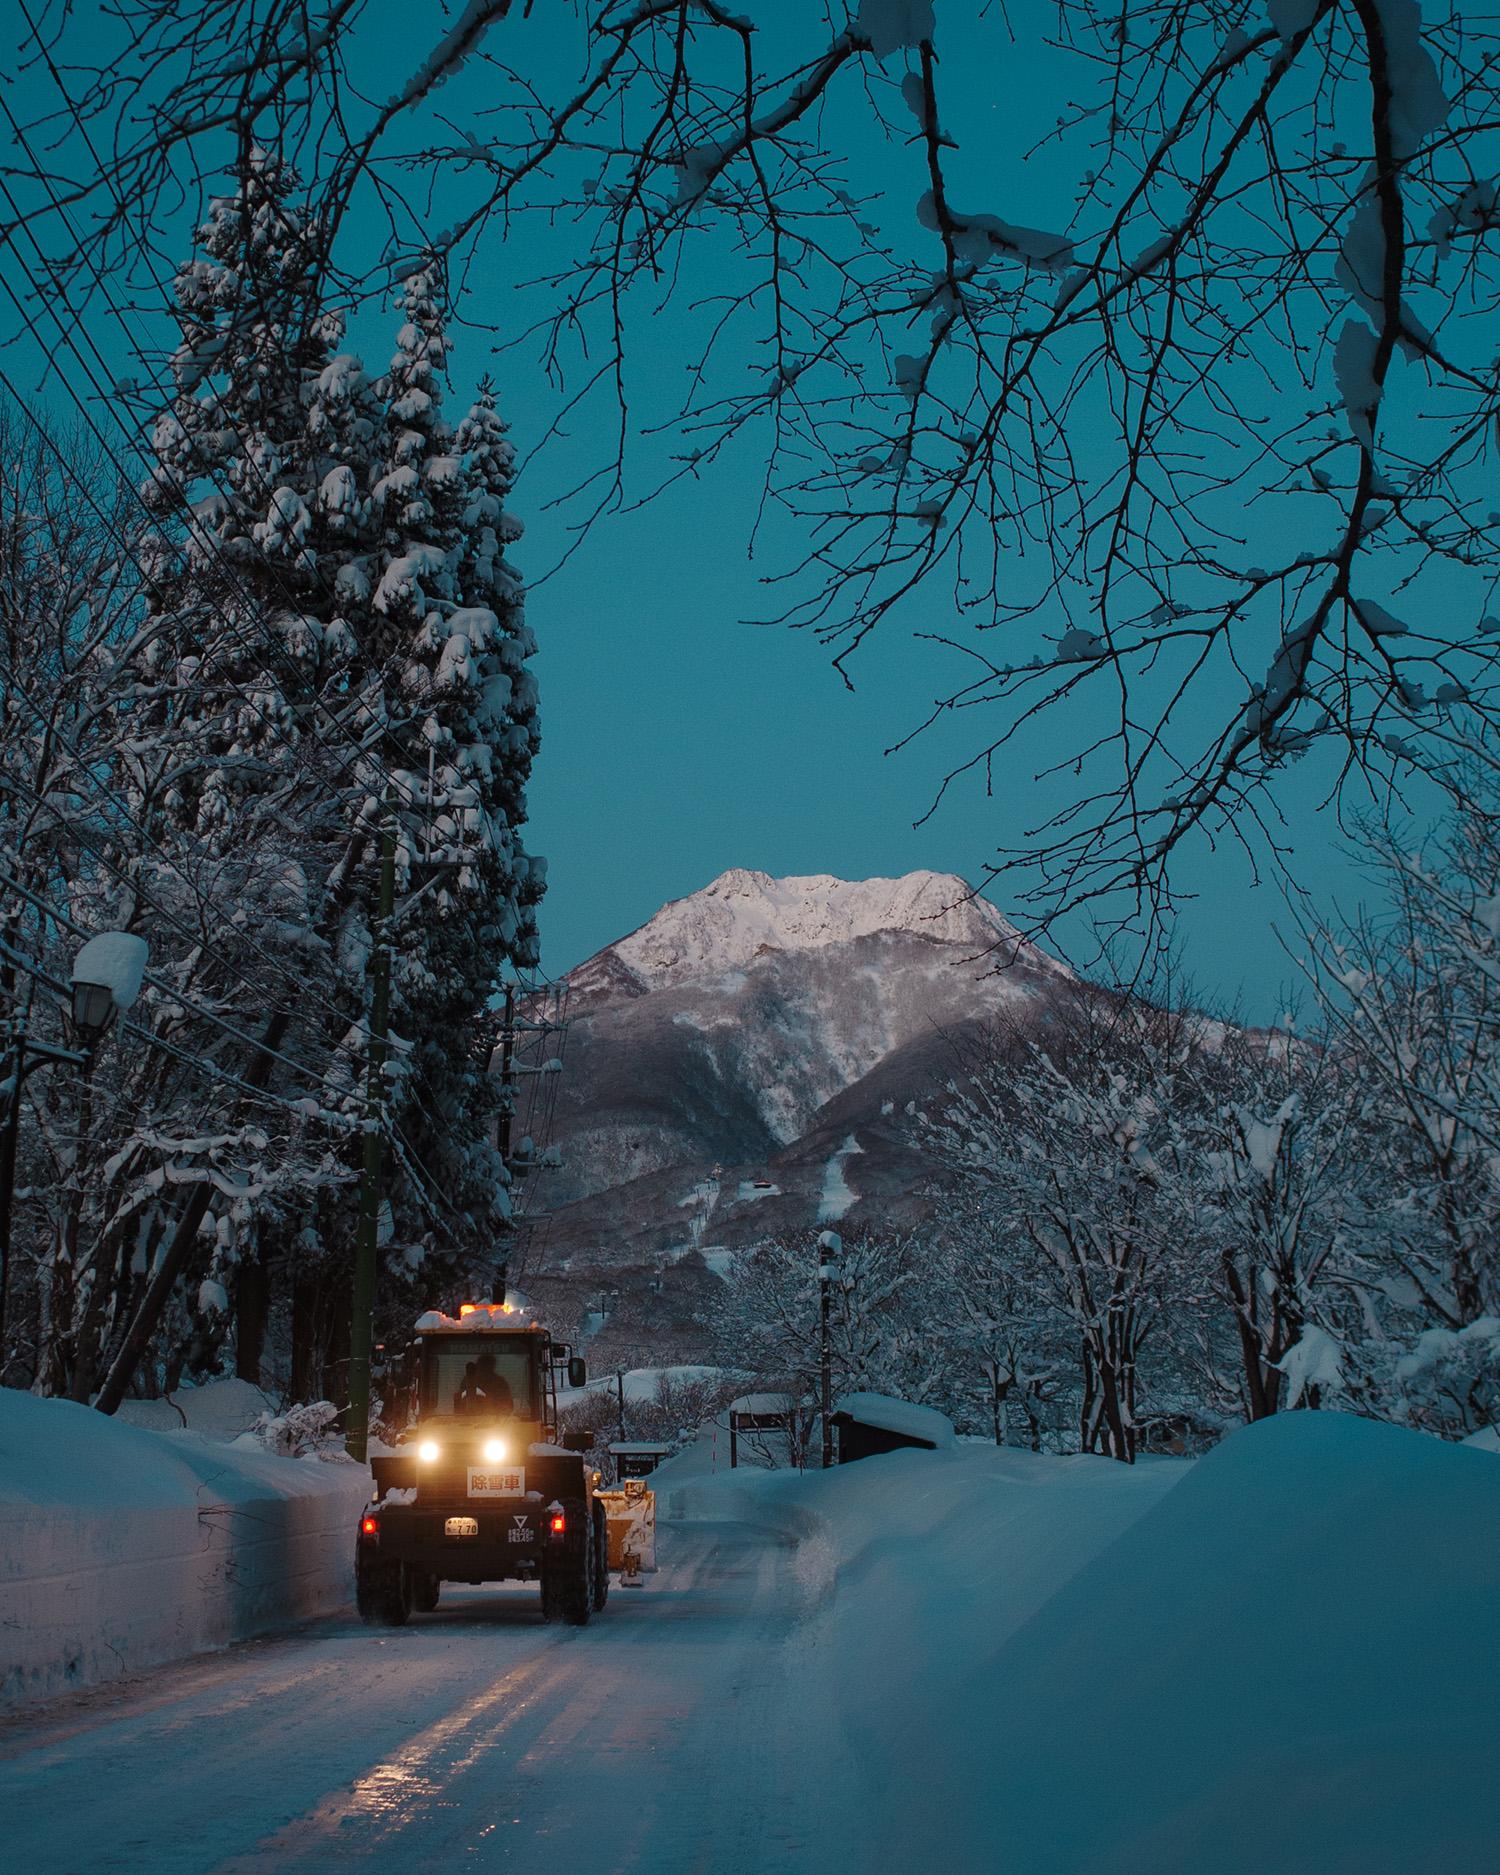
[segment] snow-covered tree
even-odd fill
[[[394,959],[391,1070],[381,1080],[389,1178],[384,1251],[392,1277],[438,1281],[493,1249],[507,1217],[507,1172],[493,1143],[498,1095],[488,1069],[501,972],[536,962],[535,908],[544,875],[519,836],[538,730],[520,581],[502,551],[521,531],[504,509],[514,464],[487,387],[455,436],[441,414],[446,342],[440,274],[420,271],[407,280],[393,367],[374,383],[319,303],[314,229],[288,167],[252,150],[231,193],[216,201],[177,283],[180,341],[172,361],[174,397],[154,428],[156,464],[143,493],[151,524],[120,530],[114,566],[134,608],[112,651],[90,779],[101,789],[72,902],[80,923],[140,927],[151,936],[153,973],[137,1014],[159,1047],[92,1063],[83,1115],[53,1115],[38,1141],[73,1137],[53,1239],[35,1241],[39,1385],[87,1397],[112,1363],[109,1394],[145,1354],[148,1385],[220,1365],[232,1329],[240,1372],[259,1376],[269,1332],[308,1396],[339,1391],[369,1026],[374,945],[383,936]],[[395,916],[379,931],[380,847],[389,830],[399,855]]]
[[[1162,1195],[1163,1166],[1180,1160],[1188,1146],[1176,1092],[1193,1040],[1176,1019],[1148,1007],[1081,989],[1061,1008],[1042,1041],[1020,1034],[966,1067],[927,1118],[923,1137],[953,1177],[972,1189],[991,1219],[996,1253],[1011,1262],[1024,1291],[1024,1307],[1060,1326],[1072,1345],[1080,1445],[1129,1462],[1137,1455],[1143,1412],[1142,1350],[1158,1332],[1168,1297],[1176,1308],[1192,1299],[1190,1265]]]
[[[1480,739],[1464,779],[1465,804],[1436,836],[1419,841],[1389,826],[1367,828],[1373,880],[1382,887],[1385,908],[1311,935],[1320,1003],[1338,1056],[1352,1083],[1359,1172],[1352,1211],[1362,1258],[1377,1273],[1365,1283],[1374,1300],[1352,1327],[1341,1355],[1346,1393],[1370,1410],[1411,1417],[1438,1430],[1474,1430],[1491,1422],[1493,1389],[1482,1376],[1488,1337],[1475,1326],[1500,1315],[1500,1264],[1494,1236],[1500,1141],[1500,860],[1494,813],[1495,779],[1488,743]],[[1478,1351],[1472,1386],[1452,1379]]]
[[[816,1231],[765,1240],[734,1259],[715,1298],[710,1326],[717,1360],[728,1368],[751,1374],[759,1385],[790,1394],[797,1407],[800,1436],[794,1427],[794,1445],[806,1442],[818,1408],[821,1373],[821,1300],[819,1270],[827,1259]],[[935,1319],[928,1291],[924,1245],[918,1237],[870,1234],[844,1238],[829,1288],[832,1391],[872,1390],[921,1399],[930,1391],[936,1369],[932,1359]]]
[[[996,1444],[1023,1442],[1035,1451],[1057,1427],[1060,1405],[1077,1361],[1054,1316],[1036,1307],[1012,1215],[994,1203],[992,1191],[967,1181],[936,1194],[928,1279],[929,1331],[938,1341],[936,1365],[942,1377],[932,1399],[962,1428],[988,1432]]]
[[[1300,1038],[1287,1031],[1249,1032],[1224,1024],[1205,1024],[1179,1084],[1187,1138],[1163,1173],[1163,1200],[1177,1213],[1184,1241],[1197,1247],[1207,1288],[1223,1309],[1235,1352],[1232,1383],[1221,1367],[1221,1337],[1213,1328],[1205,1335],[1200,1366],[1207,1393],[1251,1420],[1271,1415],[1285,1402],[1289,1383],[1282,1363],[1307,1326],[1328,1326],[1350,1308],[1360,1222],[1351,1189],[1358,1155],[1356,1117],[1343,1060],[1323,1037]]]

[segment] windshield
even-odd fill
[[[480,1418],[512,1415],[530,1419],[539,1417],[532,1393],[531,1336],[435,1337],[424,1344],[422,1400],[423,1413]]]

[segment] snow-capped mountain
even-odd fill
[[[617,990],[633,980],[644,991],[706,981],[746,968],[771,952],[819,951],[878,934],[900,933],[959,948],[988,963],[998,948],[1007,962],[1020,951],[1042,968],[1062,969],[1025,942],[1013,926],[956,875],[919,871],[898,878],[845,881],[827,874],[777,879],[758,871],[731,868],[701,891],[669,903],[647,923],[572,973],[573,995],[588,994],[597,976]]]
[[[558,1099],[556,1140],[564,1164],[548,1175],[547,1204],[555,1213],[542,1266],[565,1290],[553,1312],[587,1314],[600,1291],[620,1288],[637,1339],[684,1330],[716,1258],[774,1231],[792,1230],[847,1213],[850,1225],[909,1218],[928,1170],[910,1144],[907,1107],[952,1073],[955,1041],[1005,1015],[1038,1011],[1073,978],[956,876],[931,872],[854,882],[825,875],[784,878],[733,868],[571,971],[571,1029]]]

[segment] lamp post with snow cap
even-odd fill
[[[133,934],[107,931],[87,940],[75,960],[71,974],[71,1023],[83,1051],[31,1040],[25,1019],[11,1026],[0,1059],[0,1095],[6,1102],[3,1132],[0,1136],[0,1380],[5,1372],[10,1252],[22,1089],[27,1074],[44,1063],[66,1062],[90,1071],[97,1047],[114,1014],[130,1009],[139,993],[148,954],[147,941]]]
[[[821,1398],[822,1444],[822,1468],[829,1469],[833,1462],[833,1444],[831,1378],[832,1371],[831,1302],[833,1284],[838,1274],[838,1262],[842,1252],[841,1238],[832,1230],[824,1230],[816,1240],[819,1253]]]

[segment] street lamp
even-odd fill
[[[115,1011],[114,997],[108,985],[75,981],[73,982],[72,1017],[74,1027],[88,1047],[96,1046]]]
[[[95,1048],[115,1013],[127,1011],[139,996],[148,954],[147,942],[135,934],[114,931],[97,934],[86,942],[72,965],[72,1017],[74,1025],[89,1051]]]
[[[100,1039],[115,1013],[129,1008],[138,996],[149,950],[145,940],[131,933],[107,932],[89,939],[79,952],[72,969],[72,1024],[84,1052],[30,1039],[23,1021],[11,1024],[0,1061],[0,1095],[6,1102],[3,1130],[0,1134],[0,1381],[5,1373],[7,1312],[12,1221],[22,1090],[26,1075],[44,1063],[65,1062],[89,1070]]]
[[[829,1469],[833,1462],[831,1380],[832,1358],[831,1335],[831,1300],[832,1286],[838,1275],[838,1264],[842,1251],[842,1242],[837,1233],[828,1230],[821,1233],[816,1241],[820,1256],[818,1271],[820,1294],[821,1417],[822,1421],[822,1468]]]

